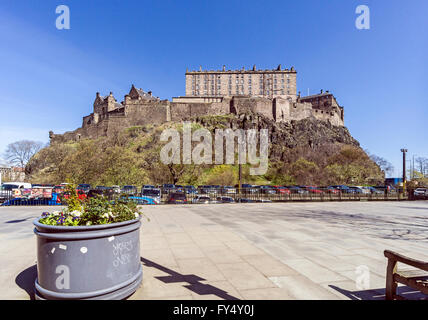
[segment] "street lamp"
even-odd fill
[[[403,148],[401,151],[403,154],[403,196],[405,195],[406,191],[406,153],[408,150]]]

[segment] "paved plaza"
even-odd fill
[[[265,203],[243,204],[177,205],[144,206],[143,211],[150,221],[142,219],[141,238],[141,258],[144,273],[142,287],[129,299],[384,299],[386,261],[382,251],[389,249],[411,257],[428,261],[428,201],[406,202],[390,202]],[[37,207],[0,207],[0,256],[2,260],[2,272],[0,276],[0,299],[29,299],[33,297],[33,285],[36,274],[36,241],[33,231],[32,221],[43,212],[55,208]],[[424,297],[404,287],[399,287],[399,292],[412,299]]]

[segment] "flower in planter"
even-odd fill
[[[67,185],[68,192],[69,196],[67,200],[67,207],[61,211],[55,211],[51,213],[43,212],[42,217],[38,222],[49,225],[74,226],[85,226],[107,224],[131,220],[140,218],[141,213],[135,202],[122,199],[112,201],[102,197],[96,197],[83,200],[78,198],[74,185]]]

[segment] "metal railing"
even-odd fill
[[[52,193],[51,197],[36,197],[20,196],[16,196],[13,190],[0,190],[0,206],[47,206],[62,205],[59,194],[55,193]]]
[[[164,188],[160,187],[159,204],[168,204],[177,203],[190,204],[213,203],[240,203],[263,202],[316,202],[339,201],[386,201],[409,200],[418,200],[413,195],[413,190],[408,190],[405,196],[399,192],[389,192],[391,191],[363,193],[353,190],[333,190],[329,188],[303,189],[293,189],[257,188],[259,187],[245,188],[225,188],[219,187],[189,189],[183,188]],[[52,197],[46,198],[16,197],[13,191],[0,191],[0,206],[41,206],[66,205],[66,199],[58,193],[52,193]],[[111,200],[126,196],[136,196],[134,200],[140,204],[146,204],[142,199],[141,202],[137,199],[143,195],[137,191],[132,194],[126,193],[105,193],[104,196]]]
[[[397,192],[374,192],[366,193],[355,191],[350,191],[334,190],[325,188],[293,190],[287,189],[279,189],[243,188],[239,191],[238,188],[229,189],[217,188],[199,188],[195,190],[165,189],[161,188],[161,196],[162,203],[174,203],[174,197],[170,194],[183,193],[186,197],[186,203],[215,203],[219,202],[223,203],[236,202],[292,202],[317,201],[321,202],[326,201],[374,201],[397,200],[402,200],[407,199],[407,195],[405,196]]]

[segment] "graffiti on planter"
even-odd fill
[[[132,240],[127,240],[129,241],[125,241],[113,244],[113,254],[115,258],[113,262],[114,267],[119,267],[117,266],[122,265],[127,264],[131,262],[131,257],[130,252],[133,248],[133,245]]]
[[[55,284],[57,288],[58,289],[70,289],[70,270],[68,266],[62,265],[60,265],[56,267],[55,273],[60,275],[56,278]]]

